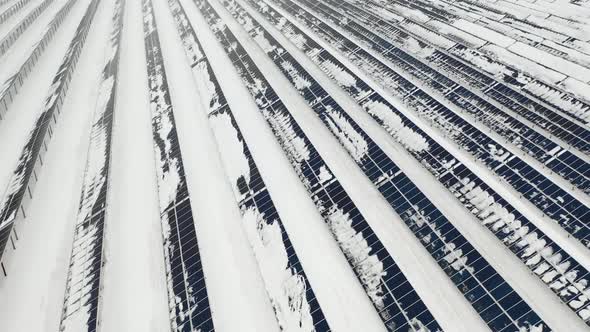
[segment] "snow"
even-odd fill
[[[265,220],[265,216],[261,214],[254,208],[248,208],[243,213],[243,219],[244,225],[255,254],[265,282],[267,291],[271,299],[279,325],[283,331],[314,331],[313,321],[306,297],[306,286],[303,277],[297,274],[289,267],[287,250],[284,246],[281,229],[276,220]]]
[[[363,137],[349,122],[345,117],[328,105],[324,111],[330,116],[327,119],[330,130],[335,134],[346,149],[357,162],[361,161],[367,156],[368,150],[368,145]]]
[[[485,27],[470,22],[463,19],[460,19],[453,22],[453,26],[487,41],[493,43],[497,45],[505,48],[513,44],[515,40]]]
[[[397,115],[386,105],[380,102],[372,101],[365,104],[366,111],[381,120],[386,130],[407,149],[418,152],[428,150],[429,146],[425,138],[411,129],[403,125],[401,118]]]
[[[375,255],[370,254],[371,248],[363,237],[362,233],[357,233],[352,227],[352,219],[340,209],[333,207],[328,213],[329,225],[344,253],[352,262],[369,296],[378,309],[383,309],[383,289],[382,278],[386,276],[386,272],[383,269],[383,265]]]
[[[238,186],[238,179],[242,178],[246,183],[250,183],[250,169],[249,164],[244,152],[242,144],[238,139],[237,134],[231,123],[230,116],[222,112],[214,115],[210,116],[209,120],[211,124],[211,127],[214,132],[219,145],[225,153],[221,155],[226,154],[232,156],[232,160],[224,163],[226,173],[231,180],[231,181],[235,196],[240,200],[242,195]]]
[[[354,86],[356,83],[356,79],[341,68],[337,65],[326,59],[321,65],[321,67],[337,80],[341,85],[346,86]]]

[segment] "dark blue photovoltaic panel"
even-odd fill
[[[42,111],[37,118],[34,126],[28,136],[17,165],[16,169],[13,174],[0,207],[0,230],[8,229],[9,234],[20,210],[22,211],[22,203],[25,195],[31,195],[30,187],[38,181],[35,167],[43,164],[42,157],[47,150],[47,144],[52,136],[52,126],[51,122],[56,123],[73,74],[83,47],[98,4],[98,0],[92,0],[77,28],[73,38],[53,80]],[[30,70],[29,65],[37,61],[37,52],[42,51],[68,13],[75,1],[70,0],[56,15],[42,39],[42,43],[36,46],[34,53],[27,61],[20,70],[25,71]],[[10,83],[9,91],[3,91],[10,96],[16,92],[16,87]],[[0,242],[0,260],[6,246],[6,242]],[[18,73],[14,78],[22,84],[22,80]]]
[[[320,332],[329,331],[330,329],[301,264],[293,247],[264,182],[258,171],[257,167],[223,94],[216,77],[192,27],[183,9],[178,0],[169,0],[168,3],[181,38],[187,56],[191,64],[195,78],[208,82],[206,94],[209,98],[208,109],[208,116],[215,132],[215,121],[222,121],[227,126],[233,128],[233,140],[241,146],[241,153],[234,150],[224,145],[228,141],[219,141],[219,147],[221,154],[227,157],[223,162],[234,163],[240,160],[247,160],[248,171],[237,179],[231,178],[228,173],[229,179],[239,194],[236,198],[242,215],[251,214],[253,210],[263,219],[266,225],[278,225],[283,246],[284,252],[277,252],[273,257],[286,257],[287,266],[275,266],[285,261],[264,260],[259,263],[275,270],[287,270],[290,276],[281,282],[282,288],[289,293],[274,292],[273,287],[267,288],[268,295],[273,299],[272,303],[279,323],[284,330],[288,330],[293,327],[288,324],[299,323],[301,328],[307,328],[307,317],[311,318],[314,330]],[[284,304],[297,299],[289,297],[297,294],[289,290],[295,287],[303,285],[302,294],[309,306],[292,307],[286,308]],[[301,317],[299,322],[285,321],[283,313],[286,309],[297,313],[294,317]],[[276,282],[276,280],[265,280],[274,277],[276,273],[265,274],[265,269],[261,268],[262,275],[266,282]],[[245,218],[243,223],[252,223],[257,221]],[[245,225],[259,229],[259,225]],[[216,133],[216,137],[222,135],[226,133]],[[225,166],[231,168],[232,164]]]
[[[107,54],[98,91],[107,95],[99,95],[92,126],[86,168],[84,175],[82,194],[80,200],[67,280],[65,296],[60,327],[60,332],[94,332],[98,329],[99,296],[103,262],[103,249],[104,227],[107,203],[107,190],[109,183],[109,171],[116,86],[118,74],[119,46],[123,24],[125,0],[116,0],[112,21],[112,29],[105,53]]]
[[[579,314],[590,304],[578,305],[585,302],[582,297],[590,276],[589,272],[558,246],[471,171],[464,166],[434,140],[425,133],[351,71],[325,50],[313,52],[322,48],[304,33],[289,22],[281,20],[283,16],[271,8],[255,4],[251,1],[252,5],[271,23],[276,26],[288,37],[305,42],[293,43],[307,54],[311,54],[310,59],[320,66],[326,62],[334,64],[353,79],[354,84],[342,84],[330,72],[326,73],[366,110],[377,104],[397,118],[402,126],[424,139],[428,148],[420,151],[410,147],[393,133],[391,134],[446,187],[505,244],[566,303]],[[466,196],[478,187],[487,199],[473,204]],[[376,121],[391,133],[387,123],[369,111]],[[543,245],[532,251],[539,243]],[[463,188],[472,188],[469,192]]]
[[[142,0],[144,39],[145,46],[151,111],[152,115],[152,126],[158,185],[160,191],[170,192],[175,195],[159,195],[160,215],[163,232],[171,327],[173,332],[214,331],[205,278],[197,241],[197,235],[185,176],[183,163],[162,55],[156,23],[151,0]]]

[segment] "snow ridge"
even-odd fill
[[[117,79],[118,75],[119,46],[123,24],[124,0],[116,0],[114,7],[114,13],[112,19],[113,25],[106,51],[105,65],[103,69],[96,106],[88,151],[88,155],[74,238],[61,321],[60,331],[96,331],[98,324],[100,281],[103,262],[102,254],[103,250],[102,242],[103,237],[108,191],[110,153]]]

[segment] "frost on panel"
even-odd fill
[[[289,266],[288,252],[284,245],[281,228],[278,222],[265,220],[264,215],[254,208],[247,208],[243,213],[243,219],[247,234],[255,254],[272,304],[279,324],[282,331],[314,331],[313,319],[310,312],[310,307],[306,297],[306,284],[304,278]]]
[[[340,209],[334,206],[328,212],[328,220],[329,226],[337,241],[347,257],[351,262],[367,292],[372,301],[378,309],[383,309],[384,305],[383,299],[384,293],[382,279],[386,274],[383,268],[383,263],[379,261],[378,256],[369,254],[372,249],[364,238],[361,232],[356,232],[352,225],[352,219]]]

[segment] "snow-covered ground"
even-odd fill
[[[584,331],[590,326],[590,261],[588,221],[590,204],[590,124],[590,2],[579,0],[368,0],[126,0],[115,97],[100,288],[83,290],[98,297],[97,331],[328,331],[487,331]],[[101,82],[115,0],[100,1],[62,106],[47,134],[47,152],[31,177],[32,200],[23,206],[26,219],[19,216],[0,258],[0,331],[59,331],[64,307],[83,305],[69,299],[66,283],[84,279],[67,273],[88,269],[79,262],[70,265],[76,223],[83,224],[86,204],[79,211],[81,191],[98,203],[102,198],[83,179],[94,174],[91,163],[104,153],[102,145],[88,153],[90,139],[104,137],[104,130],[92,131],[99,95],[111,82]],[[18,36],[0,57],[0,81],[6,88],[53,23],[59,26],[18,89],[0,122],[0,198],[6,198],[23,169],[16,164],[42,110],[57,71],[90,0],[0,0],[0,39]],[[542,177],[519,174],[519,181],[509,183],[501,174],[517,159]],[[86,311],[61,327],[82,332]],[[450,98],[477,103],[476,96],[493,107],[475,110]],[[385,195],[382,187],[405,178],[395,197]],[[43,3],[49,5],[31,22],[22,21]],[[184,220],[186,226],[171,234],[172,219]],[[182,208],[183,194],[189,197],[191,220]],[[514,325],[506,330],[493,323],[506,318]],[[424,217],[434,209],[444,216],[433,221]],[[483,309],[473,299],[484,298],[494,305]],[[572,201],[550,193],[562,189]],[[415,105],[416,95],[433,103]],[[545,191],[523,191],[531,183]],[[67,12],[62,22],[53,20],[60,11]],[[192,239],[198,240],[198,247],[182,247]],[[290,14],[292,5],[306,9]],[[426,199],[413,202],[419,191]],[[268,16],[275,9],[283,18]],[[446,106],[441,114],[432,105]],[[539,192],[547,202],[536,201]],[[570,224],[572,215],[582,219]],[[454,180],[441,180],[450,173]]]

